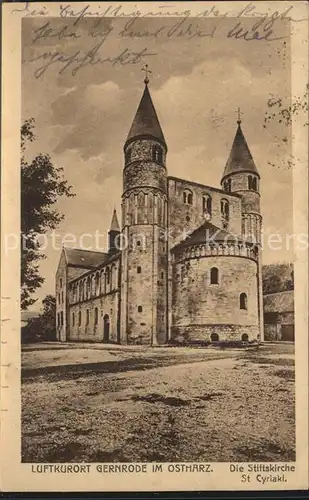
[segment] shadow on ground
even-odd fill
[[[199,353],[195,356],[185,356],[187,355],[147,357],[133,357],[123,360],[109,361],[90,363],[84,363],[64,365],[49,366],[34,368],[22,368],[22,377],[23,381],[41,376],[47,376],[50,381],[77,379],[77,378],[90,376],[96,373],[119,373],[133,370],[138,371],[148,370],[154,368],[174,365],[179,364],[218,360],[230,357],[227,353],[215,353],[212,355],[207,354],[207,358],[203,353]]]

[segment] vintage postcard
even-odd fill
[[[1,448],[0,487],[2,491],[52,491],[291,490],[308,488],[308,4],[304,1],[219,2],[62,3],[10,2],[2,4],[3,33],[2,54],[1,291]]]

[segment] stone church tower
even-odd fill
[[[124,152],[122,218],[120,226],[115,209],[108,234],[109,242],[107,253],[80,249],[63,248],[56,275],[57,317],[57,338],[61,340],[149,345],[208,343],[222,341],[263,341],[263,312],[261,266],[261,243],[260,176],[243,133],[239,116],[235,138],[223,172],[220,188],[168,175],[166,166],[167,146],[148,87],[147,65],[144,91],[123,148]]]
[[[166,343],[167,327],[167,254],[166,242],[167,216],[167,177],[166,162],[167,146],[148,88],[148,77],[144,79],[145,86],[144,91],[130,130],[124,146],[124,160],[122,206],[122,233],[125,244],[122,253],[121,316],[121,330],[123,343],[141,343],[153,345]]]
[[[260,326],[260,337],[263,341],[263,306],[262,283],[261,246],[262,218],[260,207],[260,176],[243,133],[241,126],[241,122],[240,117],[238,117],[236,134],[232,146],[229,157],[226,164],[221,181],[222,188],[224,192],[239,194],[242,198],[242,211],[241,215],[242,229],[242,237],[247,241],[256,244],[258,251],[258,271],[257,275],[258,283],[258,294]]]

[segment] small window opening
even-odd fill
[[[213,284],[218,284],[219,280],[219,272],[217,268],[216,267],[212,267],[210,271],[210,283]]]
[[[246,293],[242,293],[241,292],[239,301],[240,303],[240,309],[247,310],[247,297]]]

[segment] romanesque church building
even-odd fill
[[[126,344],[163,345],[170,343],[189,344],[230,340],[263,341],[263,309],[261,271],[261,243],[260,176],[251,154],[238,119],[235,138],[222,175],[220,188],[168,176],[167,167],[168,147],[149,90],[149,82],[146,76],[144,91],[124,146],[124,157],[121,226],[114,210],[109,233],[109,247],[106,253],[66,247],[62,249],[56,275],[56,322],[57,340],[65,341],[101,342]]]

